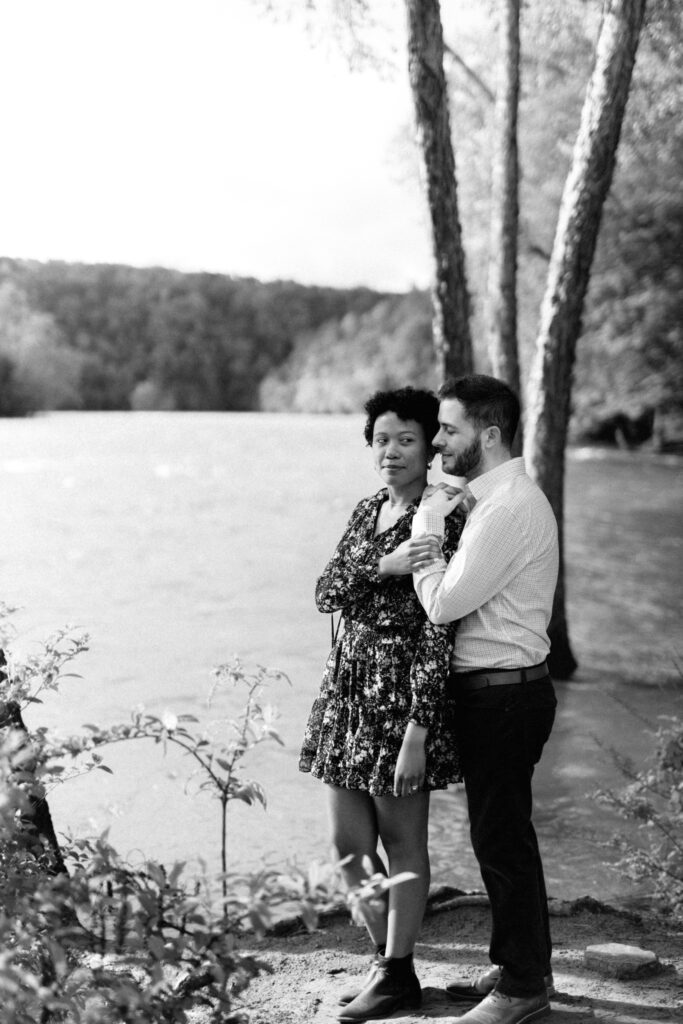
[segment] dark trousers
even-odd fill
[[[468,802],[472,845],[490,901],[492,916],[491,961],[503,968],[498,990],[510,996],[530,996],[544,991],[544,976],[550,972],[551,942],[543,868],[532,820],[532,777],[553,724],[557,702],[550,677],[539,680],[458,692],[456,716],[464,780]]]

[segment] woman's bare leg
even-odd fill
[[[429,793],[421,792],[409,797],[396,797],[390,796],[374,798],[379,834],[388,858],[390,878],[407,870],[418,875],[416,879],[398,884],[389,890],[388,903],[386,957],[401,958],[412,954],[423,919],[430,883],[430,868],[428,850],[428,829]]]
[[[366,792],[328,786],[329,800],[329,812],[333,843],[341,859],[351,856],[352,860],[342,867],[344,880],[349,889],[368,877],[368,871],[363,865],[364,858],[369,858],[372,863],[372,872],[386,874],[386,868],[377,851],[379,834],[375,799]],[[387,908],[385,900],[382,906],[367,906],[362,908],[363,920],[375,946],[384,946],[387,940]]]

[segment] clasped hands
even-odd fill
[[[445,516],[449,515],[459,505],[467,502],[468,492],[460,488],[441,482],[426,487],[422,496],[421,508],[426,508],[440,512]]]
[[[424,568],[443,557],[440,541],[435,535],[427,535],[412,537],[402,543],[392,552],[382,557],[379,562],[379,571],[380,577],[395,575],[407,575]],[[466,491],[444,483],[426,486],[423,494],[421,507],[441,512],[445,517],[467,498]]]

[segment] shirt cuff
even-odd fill
[[[443,540],[445,533],[445,517],[442,513],[431,508],[426,505],[421,505],[413,516],[411,533],[412,537],[419,537],[427,534],[434,535]]]
[[[447,562],[443,557],[439,557],[428,564],[418,569],[413,571],[413,582],[415,586],[426,577],[437,573],[442,575],[446,572],[447,566]]]

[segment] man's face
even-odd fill
[[[443,472],[450,475],[473,479],[483,471],[482,459],[483,455],[480,433],[466,417],[464,406],[457,398],[443,399],[440,405],[439,418],[440,429],[433,441],[435,447],[441,456]]]

